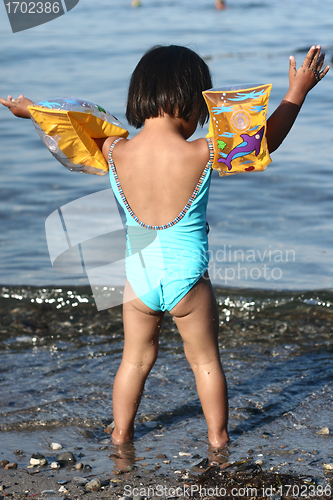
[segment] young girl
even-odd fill
[[[130,140],[113,137],[96,141],[105,157],[109,161],[111,186],[126,215],[128,234],[139,228],[157,233],[163,257],[163,269],[152,260],[149,265],[158,285],[148,293],[142,294],[139,276],[133,266],[128,266],[123,305],[124,345],[122,361],[115,378],[113,390],[113,413],[115,426],[112,436],[115,445],[134,439],[134,421],[146,379],[157,358],[159,334],[165,310],[169,311],[174,319],[184,343],[184,351],[194,373],[198,392],[207,424],[209,442],[216,448],[228,442],[228,409],[227,386],[220,360],[218,345],[219,316],[213,290],[208,275],[208,243],[206,225],[206,210],[212,163],[214,152],[209,140],[203,139],[187,142],[199,124],[203,126],[208,114],[201,92],[213,86],[208,67],[197,54],[184,46],[154,47],[143,56],[133,73],[129,89],[126,115],[129,123],[142,130]],[[290,56],[289,89],[284,99],[267,122],[267,140],[270,153],[278,148],[291,128],[308,92],[325,76],[330,67],[323,68],[324,57],[319,46],[312,46],[298,71],[295,60]],[[22,96],[17,99],[8,96],[7,100],[0,100],[16,116],[30,118],[27,106],[32,102]],[[130,252],[133,240],[128,236],[127,251]]]

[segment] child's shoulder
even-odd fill
[[[117,136],[111,136],[104,139],[95,139],[96,142],[99,147],[100,148],[105,159],[108,160],[108,156],[109,152],[111,146],[115,140],[121,138]],[[127,141],[127,139],[123,139],[126,141]]]
[[[211,149],[213,146],[211,142],[205,138],[201,138],[191,141],[188,142],[188,143],[192,149],[194,155],[195,154],[198,158],[198,159],[203,161],[206,163],[209,161],[211,153]]]

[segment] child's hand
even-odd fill
[[[268,146],[270,153],[276,150],[280,145],[289,132],[299,112],[307,94],[329,71],[329,65],[322,70],[323,67],[325,54],[321,52],[321,45],[311,47],[303,62],[302,66],[296,71],[296,62],[293,56],[290,57],[289,77],[289,90],[281,103],[268,120],[267,125],[266,135]]]
[[[34,104],[32,101],[26,98],[22,95],[20,95],[17,99],[13,99],[12,96],[9,95],[6,100],[0,97],[0,103],[4,106],[8,108],[15,116],[23,118],[31,118],[31,116],[28,110],[28,106]]]
[[[321,46],[312,46],[305,58],[301,67],[296,71],[296,62],[294,56],[290,56],[289,77],[289,90],[285,99],[296,104],[301,105],[303,102],[308,92],[326,75],[329,70],[329,66],[327,66],[322,70],[325,54],[321,52]]]

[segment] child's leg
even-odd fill
[[[115,444],[121,444],[133,439],[134,431],[134,420],[140,401],[144,387],[145,381],[156,360],[158,352],[158,340],[160,328],[164,313],[153,311],[137,298],[129,302],[126,302],[123,306],[124,340],[124,347],[122,360],[114,381],[113,392],[113,414],[115,425],[112,437]],[[127,282],[125,289],[125,295],[132,292],[130,286]]]
[[[219,321],[217,305],[213,290],[208,275],[205,275],[171,311],[184,342],[184,350],[195,376],[198,394],[200,399],[208,427],[208,437],[211,444],[215,447],[219,447],[225,444],[229,439],[227,430],[228,414],[227,386],[219,355],[218,342],[218,333]]]

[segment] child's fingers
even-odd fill
[[[321,53],[319,59],[317,61],[317,69],[319,72],[322,68],[324,62],[325,54],[326,53]]]
[[[320,79],[322,79],[328,72],[330,68],[330,66],[326,66],[324,70],[320,73]]]
[[[307,69],[313,73],[317,83],[326,75],[329,69],[329,65],[322,71],[321,71],[324,63],[325,53],[321,53],[321,46],[319,45],[315,46],[313,45],[308,52],[306,56],[302,65],[303,71]]]
[[[289,66],[289,70],[290,74],[296,75],[296,61],[294,56],[290,56],[289,61],[290,65]]]
[[[10,104],[9,99],[8,101],[8,97],[7,100],[0,97],[0,103],[4,106],[8,107]]]
[[[325,53],[320,54],[321,47],[319,46],[317,46],[315,51],[311,62],[309,65],[309,69],[313,71],[319,71],[322,66],[325,55]]]
[[[310,67],[313,61],[313,60],[317,53],[317,47],[313,45],[309,50],[304,59],[302,66],[305,67]]]
[[[317,81],[318,82],[326,75],[329,70],[329,66],[326,66],[323,71],[322,68],[324,63],[325,53],[320,53],[321,47],[318,45],[316,48],[317,51],[309,68],[314,74]]]
[[[0,97],[0,103],[5,106],[9,108],[12,106],[15,101],[13,100],[12,96],[9,95],[6,99]]]
[[[5,106],[9,107],[13,106],[14,103],[16,106],[19,101],[20,103],[19,99],[25,98],[23,97],[25,96],[21,95],[16,99],[12,99],[14,98],[10,95],[8,95],[6,99],[0,97],[0,103]]]
[[[315,48],[313,55],[313,57],[310,66],[313,67],[317,68],[318,60],[320,55],[321,47],[320,45],[317,45]]]

